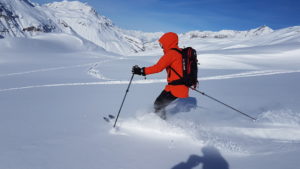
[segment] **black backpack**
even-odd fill
[[[197,64],[198,66],[197,54],[196,50],[191,47],[187,47],[187,48],[182,49],[182,51],[176,48],[172,48],[172,50],[174,50],[178,52],[182,55],[183,71],[183,77],[181,77],[179,73],[175,71],[172,67],[168,67],[177,74],[180,78],[180,79],[170,82],[169,85],[184,85],[188,87],[196,88],[198,84],[197,73],[198,75],[198,69]]]

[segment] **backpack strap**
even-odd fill
[[[184,79],[183,78],[175,69],[170,66],[168,68],[176,74],[180,79],[176,80],[173,81],[168,83],[168,85],[185,85]],[[183,54],[182,51],[177,48],[172,48],[170,49],[176,51],[182,55]]]
[[[177,76],[181,79],[183,78],[175,69],[170,66],[169,67],[170,69],[175,72]],[[183,54],[182,51],[177,48],[172,48],[170,49],[176,51],[182,55]]]
[[[182,54],[182,51],[177,48],[171,48],[171,50],[174,50],[181,54]]]
[[[175,69],[170,66],[169,65],[169,69],[170,69],[175,72],[176,75],[181,79],[182,79],[182,77]]]
[[[170,66],[169,65],[169,69],[172,69],[170,70],[175,72],[175,74],[181,79],[174,80],[168,83],[168,85],[185,85],[185,82],[183,78],[175,69]]]

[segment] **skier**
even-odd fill
[[[154,105],[155,113],[163,119],[166,120],[166,113],[165,108],[172,102],[178,98],[188,98],[189,88],[184,85],[173,85],[169,84],[173,81],[181,78],[172,70],[172,68],[179,73],[182,78],[183,74],[182,57],[180,53],[172,49],[176,49],[183,50],[178,47],[178,35],[172,32],[168,32],[163,35],[159,40],[160,45],[163,50],[164,54],[154,66],[140,68],[139,66],[134,66],[132,69],[132,73],[145,76],[151,74],[158,73],[166,69],[167,75],[167,80],[168,84],[166,85],[164,89],[159,96],[155,99]]]

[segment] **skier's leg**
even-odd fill
[[[167,107],[170,103],[176,99],[178,98],[174,96],[170,93],[172,92],[168,92],[164,90],[157,98],[154,103],[154,105],[155,113],[161,117],[162,119],[166,119],[166,114],[165,107]]]

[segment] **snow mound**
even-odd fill
[[[32,53],[35,53],[40,51],[45,52],[54,53],[82,51],[97,50],[103,52],[101,53],[106,53],[106,51],[102,48],[91,43],[90,42],[78,37],[67,34],[59,33],[54,33],[50,34],[43,34],[29,38],[17,38],[19,39],[12,38],[8,38],[4,41],[0,41],[0,49],[4,52],[19,52],[28,51]]]

